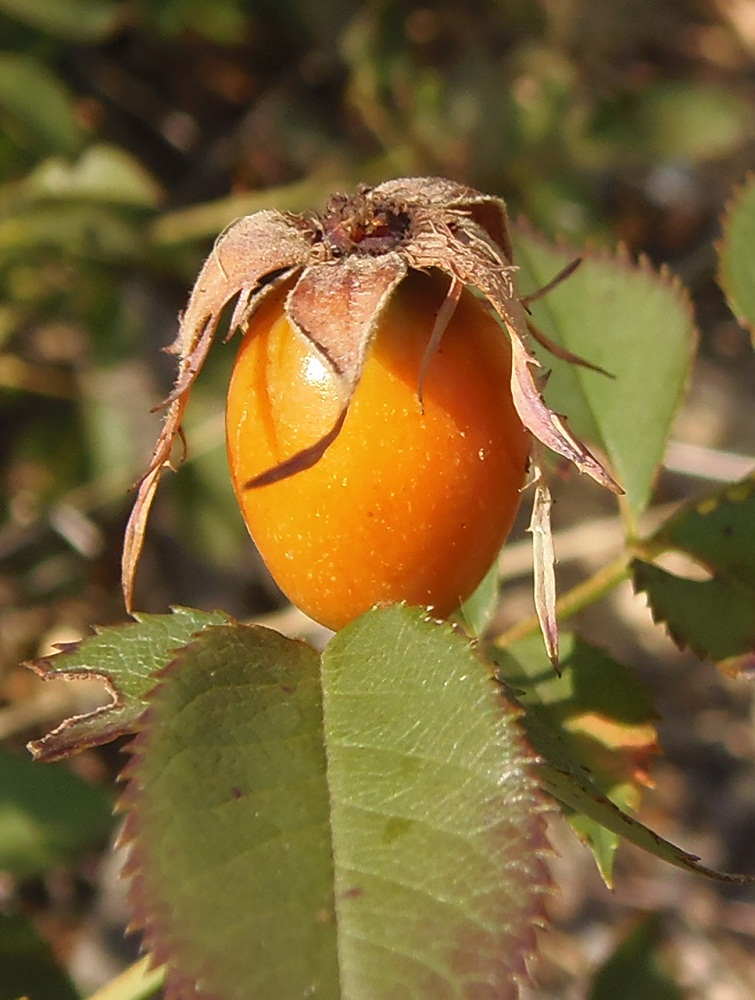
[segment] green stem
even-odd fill
[[[118,976],[89,997],[89,1000],[150,1000],[164,984],[165,974],[165,968],[150,969],[150,958],[147,956],[131,966]]]

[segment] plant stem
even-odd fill
[[[131,966],[118,976],[89,997],[89,1000],[147,1000],[155,995],[164,984],[165,972],[164,966],[155,970],[150,969],[150,958],[147,956]]]
[[[557,618],[560,622],[573,616],[603,597],[630,576],[630,564],[637,552],[624,552],[598,572],[563,595],[556,603]],[[537,617],[533,615],[493,638],[492,642],[497,646],[508,646],[537,632],[540,626]]]

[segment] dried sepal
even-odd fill
[[[532,535],[533,555],[534,593],[536,611],[547,653],[556,671],[560,674],[557,613],[556,605],[555,556],[551,524],[552,499],[547,479],[547,473],[539,453],[541,449],[537,444],[533,449],[532,463],[534,498],[531,518],[528,530]]]
[[[532,370],[541,366],[527,346],[526,339],[529,329],[529,321],[522,299],[518,294],[514,279],[516,267],[487,229],[469,217],[469,212],[460,207],[453,206],[442,211],[417,213],[413,238],[404,251],[411,266],[417,269],[437,267],[462,282],[479,290],[505,325],[512,341],[512,395],[519,417],[534,436],[603,486],[616,493],[622,493],[621,488],[589,449],[572,435],[563,418],[549,409],[543,399]],[[505,206],[499,199],[485,198],[487,210],[495,206],[501,214],[503,238],[509,246]],[[593,367],[589,362],[573,357],[574,362]]]
[[[367,349],[372,339],[383,308],[390,296],[407,272],[407,266],[397,252],[378,257],[351,257],[314,265],[305,270],[288,296],[286,312],[292,324],[319,352],[342,381],[344,399],[352,394],[361,374]]]
[[[411,202],[418,207],[439,210],[460,209],[485,232],[501,251],[504,259],[510,262],[513,257],[512,243],[509,232],[508,219],[505,203],[502,199],[480,192],[472,188],[447,179],[434,177],[396,179],[385,182],[376,188],[374,194],[382,198]]]
[[[179,432],[187,397],[181,396],[170,404],[153,455],[149,468],[139,483],[136,498],[125,531],[121,565],[122,585],[126,609],[130,614],[133,608],[133,591],[136,568],[143,546],[148,517],[162,473],[169,460],[175,438]]]
[[[136,499],[125,532],[122,562],[122,581],[126,609],[132,611],[134,575],[142,548],[149,513],[164,467],[169,464],[175,439],[179,432],[189,392],[204,363],[225,306],[238,295],[230,331],[246,323],[263,296],[272,286],[271,277],[281,280],[306,261],[311,235],[304,222],[276,211],[264,211],[240,220],[219,237],[194,286],[187,308],[180,321],[179,335],[168,350],[180,357],[178,372],[174,388],[162,405],[168,408],[149,466],[138,487]]]
[[[337,438],[343,426],[349,405],[361,375],[367,350],[374,336],[384,306],[408,269],[398,254],[389,254],[382,257],[355,257],[313,265],[305,270],[288,296],[285,309],[292,327],[313,346],[339,379],[341,407],[329,431],[312,445],[296,453],[274,467],[264,471],[246,484],[246,488],[253,489],[281,480],[313,466]]]
[[[612,379],[616,378],[614,374],[575,353],[570,351],[549,337],[528,318],[527,325],[528,331],[534,339],[552,355],[568,363],[583,367]]]
[[[342,408],[332,427],[319,441],[252,480],[247,487],[254,488],[285,478],[315,464],[339,435],[382,311],[409,270],[438,269],[450,278],[449,294],[437,317],[423,368],[423,376],[464,285],[480,291],[504,326],[512,342],[511,396],[522,422],[535,437],[614,493],[622,490],[596,457],[570,432],[563,417],[551,411],[542,399],[537,377],[539,363],[526,344],[531,331],[525,299],[518,293],[505,202],[443,178],[404,178],[360,189],[352,196],[333,195],[322,215],[294,216],[268,210],[237,221],[219,238],[197,281],[172,350],[181,357],[176,385],[167,402],[169,409],[149,467],[140,485],[123,547],[123,590],[128,609],[132,606],[135,568],[143,543],[147,516],[163,469],[169,463],[175,438],[179,431],[188,394],[205,358],[225,306],[237,296],[229,333],[246,328],[263,294],[280,281],[293,281],[284,309],[290,322],[332,368],[342,383]]]
[[[511,337],[512,345],[512,363],[511,388],[514,404],[523,422],[532,432],[539,441],[574,464],[580,471],[589,475],[601,485],[615,493],[622,494],[622,490],[605,468],[583,443],[571,433],[563,416],[556,413],[548,407],[532,374],[531,369],[541,367],[540,363],[517,334]]]

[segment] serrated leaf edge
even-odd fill
[[[114,808],[115,813],[125,816],[114,847],[127,850],[126,859],[120,870],[120,878],[128,880],[127,898],[131,911],[127,933],[141,933],[141,950],[148,958],[150,972],[165,966],[165,980],[164,987],[166,1000],[224,1000],[220,996],[200,990],[195,982],[174,965],[172,949],[163,943],[160,933],[160,921],[165,918],[165,908],[155,916],[156,907],[150,903],[146,886],[140,875],[143,864],[140,857],[140,831],[138,817],[138,801],[142,790],[139,786],[138,770],[145,751],[154,712],[154,701],[180,664],[182,657],[190,653],[198,644],[198,636],[176,651],[176,655],[154,675],[155,683],[148,693],[144,711],[139,719],[138,731],[123,750],[129,757],[116,779],[124,786]],[[224,626],[208,626],[202,632],[215,628]]]
[[[654,623],[662,627],[680,651],[688,650],[695,654],[699,659],[712,661],[727,669],[726,665],[740,659],[746,662],[753,656],[753,652],[744,652],[740,656],[728,657],[719,661],[704,647],[680,634],[657,608],[652,600],[648,585],[642,580],[642,570],[647,566],[657,569],[669,576],[674,576],[665,570],[641,559],[634,559],[631,564],[632,579],[635,592],[646,594],[647,605]]]
[[[125,848],[128,853],[119,875],[130,880],[127,896],[132,914],[127,931],[142,933],[141,951],[148,956],[150,970],[165,967],[165,1000],[226,1000],[221,996],[208,992],[172,964],[173,955],[170,947],[161,941],[160,922],[165,916],[165,910],[156,916],[148,898],[148,891],[140,875],[140,835],[137,807],[140,790],[138,786],[138,770],[145,751],[155,701],[185,655],[198,643],[198,637],[177,651],[177,656],[155,673],[155,684],[148,693],[146,707],[140,718],[138,731],[123,750],[130,756],[117,778],[124,786],[115,807],[115,812],[125,817],[116,842],[116,848]],[[521,757],[518,767],[528,772],[528,781],[534,798],[539,799],[529,816],[531,845],[529,878],[531,906],[521,922],[521,936],[511,935],[507,943],[517,943],[517,955],[511,970],[513,992],[500,995],[496,1000],[517,1000],[520,987],[533,983],[528,965],[538,953],[537,932],[549,926],[544,899],[556,890],[546,861],[555,853],[547,837],[546,818],[558,812],[555,803],[537,775],[543,760],[532,748],[522,727],[517,723],[516,736]],[[493,666],[484,654],[481,643],[471,638],[458,626],[427,614],[425,623],[447,628],[467,639],[473,654],[489,672],[496,692],[515,722],[522,713],[521,707],[508,696],[505,686],[496,678]],[[208,625],[201,633],[228,625]]]
[[[730,241],[730,229],[734,214],[748,195],[755,190],[755,171],[749,170],[742,181],[734,187],[730,195],[725,202],[723,211],[719,217],[719,224],[721,228],[721,235],[714,243],[717,259],[716,282],[723,293],[727,303],[738,324],[755,337],[755,322],[739,312],[724,270],[724,248]]]
[[[105,626],[92,625],[92,634],[75,641],[55,644],[58,653],[22,663],[44,681],[53,680],[100,680],[112,701],[86,712],[68,717],[41,738],[28,742],[27,748],[35,761],[48,763],[67,758],[86,749],[107,744],[118,738],[134,732],[138,722],[138,700],[122,694],[111,675],[103,671],[86,668],[67,670],[54,669],[51,665],[57,658],[75,654],[83,644],[108,632],[116,632],[135,627],[153,618],[164,617],[160,615],[134,612],[131,616],[133,620]],[[67,740],[61,747],[59,738],[81,727],[82,723],[91,722],[100,716],[117,715],[118,711],[127,709],[133,699],[134,717],[97,734],[82,738],[81,742]],[[170,614],[177,616],[193,610],[179,605],[171,605]],[[169,657],[180,652],[181,646],[166,651]],[[192,634],[193,638],[212,625],[207,625]],[[232,616],[227,616],[227,624],[236,624]]]

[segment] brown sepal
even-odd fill
[[[175,438],[179,432],[189,392],[204,363],[225,306],[238,295],[230,330],[246,324],[263,296],[272,286],[271,279],[281,280],[306,261],[314,234],[303,221],[276,211],[264,211],[237,221],[219,237],[196,282],[186,310],[181,318],[179,334],[169,350],[180,357],[178,372],[174,388],[163,404],[168,410],[147,471],[138,484],[137,496],[126,528],[122,559],[122,578],[125,604],[129,613],[133,606],[133,586],[137,562],[142,549],[148,516],[164,467],[169,464]]]

